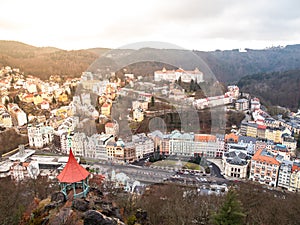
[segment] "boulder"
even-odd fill
[[[65,202],[66,200],[65,195],[61,192],[56,192],[52,194],[51,197],[51,202]]]
[[[86,212],[84,216],[84,225],[125,225],[125,224],[117,219],[107,217],[101,213],[97,211],[93,210],[90,210]]]
[[[72,203],[72,208],[73,208],[80,211],[84,212],[88,210],[89,208],[89,202],[83,199],[74,199]]]

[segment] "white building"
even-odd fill
[[[144,120],[144,114],[142,109],[140,108],[136,108],[138,109],[133,110],[133,120],[137,122],[140,122]]]
[[[97,142],[95,154],[95,158],[101,160],[108,160],[108,156],[106,147],[109,141],[113,140],[114,137],[111,135],[107,134],[103,134],[97,137],[98,142]]]
[[[67,117],[58,128],[58,130],[73,131],[75,128],[79,123],[79,117],[75,116],[70,116],[72,117]]]
[[[41,109],[43,109],[47,110],[51,107],[50,106],[49,102],[44,100],[41,104],[40,107],[41,105]]]
[[[192,71],[184,70],[181,68],[180,68],[176,70],[167,70],[164,68],[160,71],[155,71],[154,74],[154,80],[158,82],[162,80],[171,81],[169,82],[174,82],[180,78],[182,82],[191,82],[191,80],[193,80],[198,83],[202,82],[204,81],[203,77],[203,73],[197,68],[194,68],[196,69]]]
[[[228,92],[227,93],[228,95],[234,99],[237,99],[239,96],[239,87],[235,85],[231,85],[227,87]]]
[[[72,134],[63,133],[61,137],[61,149],[63,153],[68,154],[70,148],[71,148],[74,154],[74,155],[79,156],[96,159],[107,161],[108,157],[107,153],[106,146],[109,141],[113,139],[113,135],[109,134],[94,134],[90,137],[85,135],[85,133],[81,133],[77,132],[78,133],[70,133]]]
[[[24,165],[30,164],[28,163],[14,163],[16,164],[11,167],[11,175],[12,179],[16,180],[17,181],[21,181],[25,179],[28,175],[27,171],[27,167]]]
[[[255,182],[259,182],[260,184],[264,184],[275,187],[277,186],[277,181],[280,163],[276,158],[276,155],[270,152],[265,149],[259,149],[254,155],[251,160],[250,174],[249,179]]]
[[[22,126],[27,123],[27,117],[25,112],[21,109],[20,109],[18,105],[13,103],[9,103],[8,106],[8,110],[11,115],[17,126]]]
[[[260,101],[258,98],[254,98],[250,100],[251,111],[259,110],[261,106]]]
[[[114,122],[109,122],[105,124],[105,133],[108,134],[115,136],[117,136],[119,132],[119,126],[117,122],[118,121],[112,121]]]
[[[288,136],[284,136],[282,139],[282,145],[285,145],[290,152],[294,152],[296,150],[297,146],[297,141],[293,138],[295,137]]]
[[[290,181],[292,170],[293,162],[291,161],[283,161],[280,166],[279,168],[278,183],[278,187],[282,187],[283,188],[288,189],[290,185]]]
[[[71,143],[71,148],[75,156],[85,156],[85,153],[84,142],[86,138],[86,137],[85,133],[81,133],[77,132],[78,133],[71,133],[69,136]]]
[[[147,137],[145,133],[141,133],[132,136],[132,142],[134,143],[136,151],[136,158],[137,160],[141,159],[147,155],[148,155],[154,152],[154,144],[153,140],[152,140],[148,137]]]
[[[245,150],[229,149],[229,151],[225,153],[224,154],[222,160],[222,164],[224,168],[224,174],[229,177],[236,178],[244,179],[247,178],[247,174],[249,162],[250,162],[250,158],[247,154],[247,151]]]
[[[215,135],[203,134],[195,134],[195,147],[194,154],[197,154],[204,157],[213,158],[221,156],[218,154],[220,154],[218,150],[219,149],[219,145],[217,141],[217,137]]]
[[[294,162],[292,168],[290,179],[290,183],[289,188],[290,191],[299,192],[300,190],[300,163]]]
[[[106,161],[108,160],[107,149],[106,151],[106,146],[109,141],[113,139],[113,135],[107,134],[95,134],[90,137],[87,137],[85,141],[84,142],[85,153],[85,157],[97,159],[101,160]]]
[[[243,98],[244,99],[238,99],[235,104],[235,106],[236,110],[240,111],[244,111],[249,109],[249,102],[248,100]]]
[[[27,128],[28,132],[29,146],[32,147],[38,148],[42,148],[52,142],[53,138],[54,130],[52,127],[48,126],[44,126],[44,124],[40,124],[36,125],[29,124]]]
[[[148,109],[148,101],[132,101],[132,109],[134,110],[138,108],[140,108],[145,111]]]
[[[1,104],[0,105],[0,126],[7,127],[12,127],[12,120],[11,116],[8,112],[5,106]]]
[[[178,155],[193,156],[193,155],[195,151],[194,134],[192,133],[182,133],[177,130],[173,130],[169,136],[169,154],[172,155]]]

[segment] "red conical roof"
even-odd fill
[[[73,154],[71,149],[70,148],[69,158],[67,163],[62,171],[57,177],[60,182],[65,183],[73,183],[78,182],[85,179],[90,173],[78,163]]]

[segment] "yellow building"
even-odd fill
[[[265,137],[267,140],[271,140],[274,141],[275,140],[275,136],[273,132],[273,129],[269,128],[267,128],[265,133]]]
[[[37,94],[36,93],[33,97],[33,101],[35,105],[41,104],[43,101],[43,99],[41,95]]]
[[[252,123],[248,123],[246,134],[246,136],[252,137],[256,138],[257,136],[257,124],[253,123],[252,125]]]
[[[281,143],[281,141],[282,131],[280,129],[272,128],[267,128],[265,134],[265,138],[268,140],[270,140],[276,143]]]
[[[116,97],[116,90],[113,86],[112,88],[112,85],[108,84],[106,87],[106,97],[112,100],[114,100]]]
[[[110,116],[111,112],[111,107],[112,107],[111,103],[107,102],[105,103],[101,106],[101,114],[106,116]]]
[[[121,138],[116,141],[109,141],[106,147],[108,158],[109,160],[119,162],[133,162],[136,158],[136,154],[134,146],[132,143],[127,143],[125,144]]]
[[[101,105],[105,103],[107,99],[105,95],[101,95],[100,97],[99,95],[98,102],[100,105]]]
[[[275,143],[281,143],[282,131],[280,129],[276,129],[275,131],[274,140]]]
[[[144,114],[141,108],[136,108],[138,109],[133,110],[133,120],[137,122],[140,122],[144,120]]]
[[[63,93],[59,95],[58,100],[60,102],[67,102],[68,100],[68,95],[65,93]]]
[[[30,103],[34,102],[34,95],[32,94],[24,94],[23,96],[22,94],[21,100],[26,103]]]

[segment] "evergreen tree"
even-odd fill
[[[155,104],[155,100],[154,96],[151,96],[151,105],[153,108]]]
[[[12,87],[15,82],[15,80],[13,76],[12,77],[10,82],[11,84]]]
[[[245,215],[242,211],[242,208],[240,203],[238,199],[237,198],[237,194],[234,189],[229,189],[229,190],[225,198],[225,201],[221,207],[218,213],[214,214],[212,220],[213,218],[213,223],[217,225],[238,225],[243,224]]]
[[[57,102],[54,96],[52,99],[52,104],[56,104]]]
[[[5,105],[7,108],[7,106],[9,102],[9,101],[6,97],[5,101]]]
[[[180,87],[181,85],[181,81],[182,83],[181,79],[181,75],[178,79],[177,85],[178,84]]]
[[[20,99],[18,95],[17,94],[14,98],[14,103],[18,104],[20,101]]]
[[[196,91],[195,90],[195,83],[193,79],[191,79],[190,86],[190,92]]]

